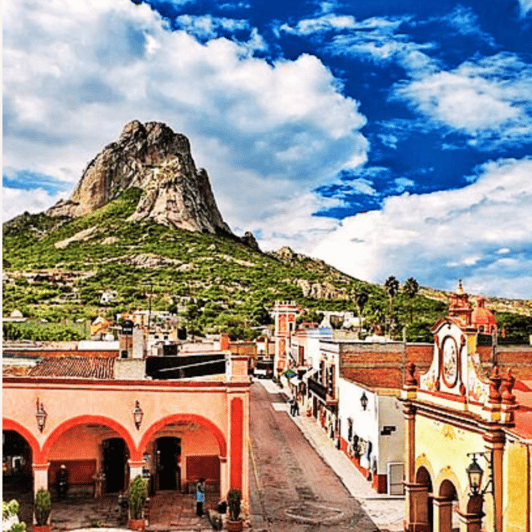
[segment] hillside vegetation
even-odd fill
[[[371,326],[394,331],[400,338],[403,325],[407,325],[409,340],[430,340],[429,326],[446,312],[445,298],[407,294],[399,287],[392,301],[384,287],[367,283],[351,277],[319,261],[291,252],[287,247],[275,254],[266,254],[247,246],[238,237],[190,232],[161,225],[151,221],[139,222],[127,220],[136,209],[142,190],[130,187],[117,199],[91,214],[74,219],[26,213],[3,225],[4,280],[3,285],[3,315],[19,310],[26,317],[58,323],[93,318],[100,313],[112,317],[119,313],[139,309],[166,310],[180,315],[181,323],[198,333],[228,331],[236,338],[254,337],[257,327],[269,323],[268,311],[276,300],[294,300],[309,313],[307,318],[318,318],[315,311],[331,310],[348,311],[363,315]],[[105,304],[100,301],[103,293],[111,294],[114,298]]]

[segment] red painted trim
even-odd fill
[[[198,423],[212,432],[216,438],[218,442],[221,456],[226,456],[227,452],[227,447],[226,440],[220,428],[207,418],[194,414],[184,414],[174,414],[163,418],[153,424],[145,433],[139,445],[139,454],[141,457],[148,444],[153,438],[153,436],[167,425],[180,421],[192,421]]]
[[[20,434],[26,440],[30,447],[32,451],[32,464],[41,464],[47,461],[42,453],[40,445],[37,440],[29,430],[19,423],[11,419],[3,418],[2,423],[2,430],[11,430],[16,432]]]
[[[75,381],[71,378],[67,377],[62,378],[52,377],[4,376],[2,380],[4,384],[30,384],[34,386],[38,383],[39,385],[54,384],[66,389],[78,388],[82,385],[87,385],[91,388],[109,387],[109,389],[122,387],[130,389],[131,387],[140,388],[213,388],[217,391],[226,388],[250,388],[251,382],[196,381],[181,381],[163,380],[159,381],[151,380],[136,380],[94,379],[76,378]]]
[[[242,486],[243,458],[243,402],[241,398],[234,398],[231,402],[231,467],[230,480],[231,488],[241,490]]]
[[[142,460],[142,456],[138,451],[131,435],[123,426],[114,420],[104,416],[94,415],[82,415],[70,419],[64,422],[53,431],[47,439],[43,447],[43,455],[46,461],[49,461],[49,457],[53,446],[65,432],[72,428],[88,424],[100,424],[108,427],[116,431],[125,441],[132,459]]]

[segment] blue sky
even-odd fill
[[[424,2],[413,0],[292,1],[288,2],[163,0],[48,0],[9,0],[3,3],[3,220],[26,211],[40,212],[71,192],[87,163],[107,144],[117,139],[123,126],[132,119],[162,121],[190,138],[196,164],[208,170],[221,213],[237,235],[251,229],[265,251],[287,246],[323,260],[359,278],[380,283],[392,274],[402,281],[413,275],[424,286],[453,290],[460,278],[470,293],[532,299],[532,0],[483,0]]]

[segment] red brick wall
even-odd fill
[[[390,388],[402,388],[404,379],[405,365],[410,362],[415,363],[417,370],[422,373],[426,372],[430,366],[433,356],[433,344],[376,343],[369,343],[367,344],[341,345],[341,357],[340,368],[342,377],[373,387]]]
[[[497,346],[495,352],[495,357],[500,368],[504,373],[508,367],[516,379],[521,380],[532,380],[532,346]]]

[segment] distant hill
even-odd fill
[[[230,331],[236,338],[256,335],[259,327],[269,322],[268,310],[276,300],[294,300],[307,311],[306,319],[320,319],[315,310],[361,311],[368,323],[388,330],[393,324],[399,337],[403,325],[409,325],[409,339],[430,339],[429,326],[446,311],[447,299],[443,292],[424,287],[414,299],[410,299],[400,290],[394,299],[394,313],[390,315],[390,302],[383,287],[356,279],[318,260],[294,252],[287,247],[270,254],[261,252],[251,233],[239,238],[232,233],[220,215],[205,171],[195,169],[186,137],[173,133],[165,124],[132,122],[125,127],[118,142],[109,145],[90,163],[69,200],[58,204],[45,213],[21,215],[3,225],[3,315],[8,316],[16,309],[27,317],[53,322],[91,318],[101,313],[109,315],[139,309],[166,310],[180,314],[181,323],[198,332]],[[496,300],[501,310],[531,314],[530,302]],[[357,305],[354,294],[367,293],[366,303]]]

